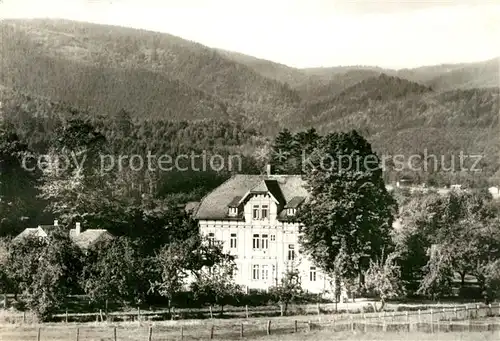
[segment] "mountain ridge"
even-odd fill
[[[323,133],[358,128],[380,151],[412,153],[416,150],[430,148],[444,153],[469,148],[481,150],[495,139],[488,132],[498,121],[499,88],[494,81],[498,75],[497,58],[478,63],[446,64],[399,70],[365,66],[349,66],[325,68],[299,69],[249,56],[212,48],[171,35],[143,30],[70,21],[44,20],[12,20],[0,23],[3,39],[0,54],[3,58],[2,85],[85,108],[89,107],[101,115],[112,115],[122,108],[141,119],[183,120],[216,119],[222,121],[233,121],[271,136],[283,128],[298,130],[313,127]],[[493,147],[488,149],[492,158],[498,151]]]

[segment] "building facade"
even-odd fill
[[[256,289],[265,290],[279,283],[288,270],[295,269],[300,273],[302,288],[310,292],[326,294],[333,292],[331,282],[301,251],[299,241],[300,225],[294,217],[309,197],[305,184],[300,175],[235,175],[202,199],[194,217],[199,221],[200,233],[212,240],[222,241],[225,250],[234,256],[237,269],[234,275],[235,282],[247,289]]]

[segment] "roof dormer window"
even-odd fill
[[[238,212],[238,208],[236,207],[230,207],[229,210],[229,216],[233,217],[236,216],[237,216]]]
[[[294,216],[296,213],[296,209],[292,208],[288,208],[287,211],[287,215],[290,216]]]

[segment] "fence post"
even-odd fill
[[[213,313],[212,306],[209,306],[210,318],[213,319]]]
[[[117,332],[116,325],[113,329],[113,335],[114,341],[117,341]]]
[[[366,316],[363,312],[363,320],[364,324],[363,329],[365,334],[367,331],[367,321]]]
[[[298,331],[298,323],[296,319],[294,322],[294,332],[297,333]]]
[[[479,306],[480,305],[476,304],[476,308],[475,317],[477,320],[479,311]]]
[[[280,304],[280,316],[283,316],[283,306],[284,305]]]
[[[41,327],[38,327],[37,336],[37,341],[40,341]]]
[[[244,326],[242,322],[240,325],[240,337],[243,338],[244,336]]]
[[[268,320],[267,325],[267,335],[270,335],[271,333],[271,320]]]
[[[181,335],[181,340],[183,340],[184,335],[183,326],[181,325],[180,333]]]
[[[27,322],[26,321],[26,311],[23,311],[23,323]]]
[[[79,341],[79,328],[77,328],[76,331],[76,341]]]
[[[214,326],[212,323],[210,330],[210,339],[213,339],[214,335]]]
[[[103,318],[102,309],[100,309],[99,311],[99,315],[102,323],[104,321]]]
[[[421,311],[422,310],[418,309],[418,323],[421,323]]]
[[[441,316],[437,315],[437,331],[439,334],[440,330],[440,317]]]
[[[308,321],[308,331],[310,332],[312,330],[312,326],[311,321]]]
[[[488,312],[488,316],[492,316],[493,315],[492,312],[492,307],[491,302],[488,307],[489,307]]]
[[[458,313],[456,305],[454,308],[454,314],[455,320],[458,320]]]
[[[321,314],[320,305],[318,301],[317,306],[317,312],[318,316]]]
[[[151,325],[149,328],[149,332],[148,341],[151,341],[152,339],[152,331],[153,329]]]
[[[350,324],[351,332],[354,332],[354,325],[353,318],[350,314],[349,318],[350,316]]]
[[[249,316],[248,305],[245,305],[246,317],[248,320]]]
[[[65,315],[65,323],[68,323],[68,311],[66,308]]]
[[[466,304],[465,307],[466,319],[469,320],[470,318],[469,309],[468,311],[468,307]]]
[[[137,316],[138,321],[140,322],[140,307],[138,307],[138,311]]]
[[[435,332],[434,331],[433,316],[433,310],[431,307],[430,312],[430,325],[431,333]]]
[[[410,326],[409,315],[408,311],[405,311],[407,327],[407,331],[410,332]]]

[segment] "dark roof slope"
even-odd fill
[[[305,197],[297,196],[296,196],[286,204],[285,208],[296,208],[306,199]]]
[[[284,205],[295,197],[309,197],[308,193],[305,187],[306,183],[300,175],[248,175],[241,174],[233,176],[203,198],[194,218],[201,219],[228,219],[228,206],[238,196],[242,197],[250,191],[261,190],[269,190],[278,201],[283,200]],[[261,188],[262,182],[265,187]]]
[[[228,205],[228,207],[233,208],[235,208],[239,206],[239,203],[242,198],[242,196],[235,196]]]
[[[280,205],[285,205],[286,201],[284,197],[279,184],[277,180],[265,180],[265,183],[268,190],[278,201]]]

